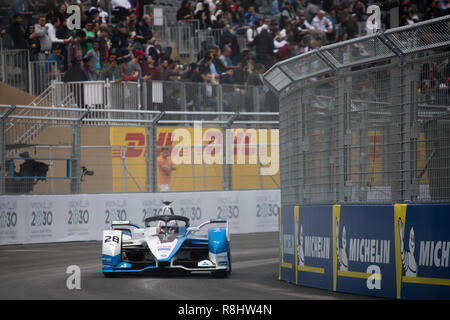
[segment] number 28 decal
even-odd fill
[[[105,236],[105,240],[104,241],[105,243],[113,241],[114,242],[119,243],[119,237],[117,236]]]

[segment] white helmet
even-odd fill
[[[167,227],[168,233],[178,233],[178,226],[176,221],[174,220],[172,220],[167,223]]]

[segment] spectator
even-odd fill
[[[87,52],[84,56],[84,59],[88,59],[89,61],[89,69],[90,73],[92,76],[93,80],[99,80],[100,76],[101,62],[100,64],[101,59],[100,55],[100,44],[99,42],[96,38],[92,43],[92,49]]]
[[[284,60],[289,58],[292,57],[293,52],[294,48],[294,42],[292,38],[290,41],[286,41],[286,42],[282,47],[278,49],[277,54],[277,55],[280,60]]]
[[[116,27],[114,31],[112,42],[113,42],[113,46],[117,48],[127,48],[129,45],[130,29],[129,31],[130,18],[127,16],[122,16],[121,21]]]
[[[108,30],[106,26],[102,25],[101,27],[100,25],[99,36],[97,39],[99,43],[100,57],[100,61],[101,65],[102,65],[108,61],[109,55],[109,42],[110,42],[109,38],[109,34]]]
[[[277,0],[273,0],[272,3],[271,8],[271,12],[272,16],[279,16],[281,14],[279,6],[279,1]]]
[[[153,34],[151,26],[151,17],[148,15],[144,15],[142,20],[139,24],[139,26],[136,32],[136,38],[135,36],[136,42],[138,42],[143,46],[148,43],[147,42],[153,38]]]
[[[117,59],[117,63],[119,64],[121,72],[122,78],[121,80],[126,81],[133,81],[137,79],[138,75],[139,75],[137,71],[133,74],[126,74],[126,71],[128,67],[129,62],[131,61],[131,57],[129,56],[122,56]]]
[[[142,77],[142,72],[141,68],[139,64],[140,57],[146,55],[140,50],[135,50],[130,56],[131,60],[128,63],[126,68],[124,72],[124,76],[133,76],[133,79],[127,81],[137,81],[141,79]]]
[[[53,77],[63,72],[63,65],[64,57],[62,54],[62,46],[58,44],[55,44],[52,49],[52,52],[46,61],[49,62],[55,62],[56,66],[49,63],[50,67],[49,69],[47,66],[47,70],[48,69],[46,73],[47,75],[51,75]]]
[[[165,58],[161,60],[160,67],[160,80],[165,81],[167,81],[169,77],[169,70],[170,72],[169,65],[169,59]]]
[[[199,67],[199,72],[204,82],[207,78],[207,75],[211,76],[211,69],[210,67],[212,63],[212,57],[210,56],[206,56],[201,63]]]
[[[88,79],[86,75],[84,70],[81,65],[81,60],[74,58],[74,59],[70,61],[70,67],[63,77],[63,82],[73,82],[88,81]]]
[[[359,36],[359,27],[357,23],[357,16],[356,14],[352,14],[350,18],[345,24],[345,31],[348,35],[349,39],[351,39]]]
[[[130,1],[126,0],[111,0],[111,6],[112,10],[116,15],[120,17],[124,17],[130,15],[133,11]]]
[[[91,0],[91,6],[88,11],[90,14],[95,11],[97,11],[99,19],[101,20],[101,24],[107,24],[109,20],[109,14],[105,11],[102,8],[100,4],[101,4],[101,0]]]
[[[170,182],[172,171],[176,171],[176,167],[171,160],[169,156],[169,148],[164,147],[161,149],[161,153],[157,160],[158,172],[158,186],[160,192],[165,192],[170,191]]]
[[[67,50],[67,54],[68,68],[70,69],[72,66],[72,61],[81,61],[83,57],[82,48],[81,44],[85,36],[85,35],[84,31],[80,30],[78,30],[75,34],[74,38],[69,42]]]
[[[40,43],[40,49],[39,60],[46,60],[50,54],[50,51],[52,47],[52,43],[49,35],[48,34],[48,25],[46,25],[46,16],[44,15],[40,15],[38,19],[38,23],[36,24],[35,25],[35,34]]]
[[[325,39],[325,35],[326,36],[333,33],[332,23],[326,16],[325,18],[325,13],[323,10],[319,10],[316,16],[312,19],[311,24],[316,32],[320,35],[322,39]]]
[[[83,40],[82,41],[82,45],[83,55],[87,54],[86,53],[92,49],[92,43],[93,41],[96,37],[94,29],[94,22],[92,21],[88,21],[83,29],[85,36]]]
[[[263,64],[258,63],[258,64],[255,65],[254,70],[254,71],[250,73],[247,79],[247,85],[254,86],[263,86],[263,81],[262,79],[265,68]]]
[[[39,60],[40,48],[40,42],[35,33],[35,28],[33,24],[28,25],[27,40],[27,46],[29,50],[30,59],[31,61],[35,61]]]
[[[193,18],[192,4],[191,4],[189,0],[183,0],[180,7],[177,12],[176,17],[177,20],[188,20]]]
[[[61,3],[58,8],[57,13],[56,11],[55,16],[59,18],[59,20],[61,23],[68,17],[67,10],[67,5],[65,3]]]
[[[11,36],[12,40],[14,44],[14,49],[28,49],[27,43],[27,39],[25,27],[22,25],[23,20],[22,16],[20,14],[16,13],[13,18],[14,18],[14,21],[10,27],[9,32]]]
[[[146,54],[146,56],[152,56],[152,57],[155,62],[156,66],[159,64],[159,60],[161,56],[161,53],[156,46],[156,41],[154,37],[148,41],[148,44],[145,50]]]
[[[103,66],[101,70],[101,77],[99,77],[103,80],[107,80],[107,79],[113,82],[118,82],[122,80],[122,72],[120,67],[117,62],[117,53],[116,49],[112,49],[109,53],[108,62],[106,62]]]
[[[353,2],[350,7],[350,12],[356,14],[358,22],[359,21],[364,21],[366,17],[366,7],[362,0],[357,0]]]
[[[231,28],[231,26],[227,24],[223,32],[220,40],[220,44],[219,46],[221,50],[223,50],[225,46],[229,46],[231,50],[230,57],[231,60],[234,64],[238,58],[240,54],[240,49],[238,41],[236,36]]]
[[[70,39],[72,36],[72,32],[67,26],[68,19],[66,18],[62,19],[64,20],[59,20],[62,22],[56,30],[56,35],[58,39]]]
[[[219,58],[219,59],[221,62],[225,71],[231,69],[235,68],[235,67],[232,62],[230,57],[231,55],[231,48],[229,47],[225,47],[222,51],[222,53]]]
[[[244,14],[244,18],[247,22],[251,23],[255,23],[258,19],[258,17],[256,13],[255,8],[254,6],[249,6],[247,11]]]
[[[155,65],[156,61],[154,60],[153,56],[149,55],[148,57],[147,55],[146,63],[142,63],[140,64],[142,71],[143,78],[146,80],[160,80],[160,72],[159,68]]]
[[[252,44],[255,48],[256,55],[255,62],[264,64],[266,68],[270,68],[274,61],[273,56],[274,49],[273,38],[272,34],[268,30],[269,27],[267,25],[263,25],[261,33],[256,36]]]
[[[93,81],[98,80],[97,78],[97,74],[93,72],[96,70],[92,70],[91,71],[89,58],[83,58],[82,61],[82,67],[81,67],[85,75],[87,80],[85,81]]]
[[[305,13],[306,15],[306,20],[311,21],[312,19],[317,13],[320,9],[320,1],[322,0],[309,0],[307,5]]]
[[[51,18],[51,22],[46,24],[46,25],[48,28],[48,34],[53,45],[55,43],[62,44],[66,44],[70,42],[70,38],[64,39],[59,39],[56,34],[56,31],[57,29],[60,25],[61,24],[59,18],[55,16]]]
[[[295,15],[296,17],[295,11],[292,5],[289,1],[286,1],[282,4],[284,4],[284,6],[281,10],[281,16],[286,17],[287,17],[289,21],[293,19],[294,19]]]

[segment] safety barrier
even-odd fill
[[[437,204],[353,205],[293,206],[283,206],[280,212],[280,279],[292,283],[335,291],[399,299],[450,299],[450,269],[449,265],[450,243],[450,219],[449,214],[450,204]]]
[[[280,206],[279,190],[265,190],[263,191],[246,191],[163,193],[115,194],[102,194],[22,196],[0,196],[0,245],[12,244],[96,240],[101,240],[102,231],[110,227],[111,221],[120,220],[127,220],[142,226],[145,218],[161,214],[162,201],[174,201],[172,205],[176,214],[190,218],[191,226],[196,226],[203,222],[213,218],[228,219],[231,234],[278,231],[278,214]]]

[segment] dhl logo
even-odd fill
[[[146,143],[146,139],[145,134],[138,132],[126,132],[124,140],[124,150],[123,148],[125,158],[137,158],[142,156],[145,157],[146,155],[146,151],[145,147]],[[157,143],[157,147],[168,146],[168,147],[172,146],[172,132],[161,132],[158,136]],[[112,148],[112,158],[121,158],[121,148]],[[157,150],[157,157],[161,153],[161,149],[159,147]]]
[[[146,156],[146,138],[144,133],[140,132],[126,132],[123,142],[124,149],[116,147],[112,149],[112,158],[121,158],[123,152],[125,158],[137,158]],[[233,154],[236,155],[244,149],[245,156],[255,155],[257,151],[257,146],[250,146],[251,137],[248,134],[243,137],[239,135],[234,137],[233,142],[234,147],[233,150]],[[157,156],[159,156],[161,152],[161,147],[171,147],[173,144],[172,135],[173,137],[173,132],[159,132],[156,142],[157,148]],[[213,135],[210,140],[205,143],[208,145],[215,142],[215,138]],[[243,143],[243,148],[237,147]],[[215,155],[215,150],[212,150],[212,155]],[[180,151],[180,156],[182,155],[182,151]]]

